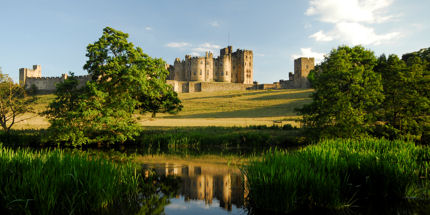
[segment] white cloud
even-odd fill
[[[220,49],[222,47],[220,46],[215,44],[207,43],[203,43],[196,47],[191,49],[192,52],[197,53],[201,53],[210,52],[215,53],[215,52],[216,49]]]
[[[148,26],[144,28],[146,29],[144,30],[148,31],[152,31],[152,27]]]
[[[321,30],[309,36],[310,38],[314,38],[317,41],[332,41],[333,39],[333,37],[326,34],[322,31]]]
[[[340,23],[335,24],[335,28],[327,33],[320,31],[310,36],[310,38],[314,38],[317,41],[330,41],[334,39],[350,44],[355,45],[371,45],[369,44],[377,45],[390,40],[398,38],[401,36],[401,32],[394,32],[383,34],[376,34],[373,28],[365,26],[361,24],[352,22],[340,22]]]
[[[165,45],[168,47],[173,48],[181,48],[190,46],[192,44],[190,44],[186,42],[171,42]]]
[[[295,59],[302,57],[314,57],[315,59],[315,63],[320,63],[324,58],[324,53],[313,52],[311,48],[301,48],[301,53],[299,54],[295,54],[291,56],[294,60]]]
[[[323,22],[335,23],[343,21],[352,22],[378,23],[387,21],[393,18],[395,16],[385,15],[385,9],[393,3],[393,0],[311,0],[310,5],[305,14],[309,16],[314,15],[319,16],[319,20]]]
[[[219,27],[220,25],[221,24],[217,21],[213,21],[209,24],[214,27]]]
[[[368,25],[375,24],[379,24],[391,20],[396,16],[390,15],[386,15],[387,9],[393,2],[393,0],[311,0],[310,5],[305,14],[309,16],[313,15],[318,16],[318,21],[335,24],[334,25],[333,29],[326,32],[321,30],[309,36],[319,42],[326,42],[336,40],[349,44],[356,45],[378,45],[384,42],[399,38],[402,34],[399,32],[393,32],[378,34],[375,32],[374,28]]]

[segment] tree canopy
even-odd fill
[[[430,65],[427,60],[430,56],[430,49],[423,49],[417,52],[406,54],[400,60],[395,54],[388,57],[383,55],[377,59],[371,51],[359,46],[352,47],[342,46],[332,50],[325,60],[312,71],[309,79],[315,90],[312,103],[298,110],[303,117],[304,126],[316,137],[337,137],[354,138],[371,135],[395,139],[407,139],[425,142],[429,142],[430,133]]]
[[[11,129],[14,124],[25,119],[18,119],[18,117],[32,110],[31,104],[35,101],[35,97],[27,97],[24,88],[19,85],[14,83],[12,79],[8,76],[2,73],[1,68],[0,69],[0,124],[3,130],[8,133]]]
[[[333,49],[320,65],[317,65],[314,70],[312,85],[315,89],[313,96],[313,102],[299,110],[300,114],[303,115],[304,126],[312,129],[318,133],[317,135],[323,137],[351,137],[366,136],[375,119],[374,111],[381,103],[384,97],[381,81],[381,76],[373,71],[373,67],[377,64],[377,60],[373,52],[365,49],[359,45],[351,48],[346,46],[341,46],[336,49]]]
[[[78,82],[73,76],[57,86],[56,99],[50,106],[47,112],[52,124],[50,129],[54,132],[56,141],[70,142],[75,145],[79,145],[96,142],[101,143],[107,143],[124,142],[138,135],[139,128],[133,116],[137,113],[142,114],[148,112],[154,113],[161,112],[175,113],[181,110],[182,106],[176,94],[170,85],[166,84],[166,79],[168,72],[165,68],[165,63],[162,59],[152,58],[143,53],[142,49],[127,41],[128,35],[107,26],[103,31],[103,35],[95,43],[87,45],[87,54],[88,60],[84,66],[84,68],[92,78],[83,88],[78,88]]]

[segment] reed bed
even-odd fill
[[[247,187],[249,191],[248,198],[252,210],[269,210],[285,213],[304,210],[317,209],[342,210],[351,206],[374,200],[395,201],[407,198],[422,199],[429,199],[429,185],[430,155],[428,147],[416,146],[413,142],[391,141],[383,139],[371,139],[357,140],[339,139],[337,140],[326,140],[291,153],[284,151],[276,150],[266,153],[262,160],[253,161],[242,169],[247,179]]]
[[[36,151],[28,149],[19,149],[13,150],[0,146],[0,214],[81,214],[98,213],[109,211],[109,208],[125,204],[130,208],[137,208],[142,199],[142,188],[148,185],[142,184],[144,180],[131,164],[117,164],[94,156],[90,157],[84,153],[67,153],[62,150],[49,151],[45,150]]]

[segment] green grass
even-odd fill
[[[154,183],[154,180],[142,177],[132,164],[118,164],[93,156],[91,157],[82,152],[69,153],[62,150],[46,151],[48,150],[35,151],[27,149],[20,149],[14,150],[0,147],[0,213],[5,214],[74,214],[107,213],[113,209],[134,213],[141,211],[150,213],[158,205],[164,206],[167,202],[167,197],[161,198],[156,190],[160,183]],[[150,202],[150,205],[144,204]]]
[[[136,115],[140,124],[145,127],[162,126],[172,127],[173,126],[219,126],[223,127],[240,126],[245,127],[251,125],[273,125],[274,120],[281,120],[284,124],[288,123],[298,127],[298,125],[295,121],[298,117],[294,109],[311,102],[310,94],[314,91],[311,89],[288,89],[286,90],[273,90],[239,91],[208,92],[188,93],[180,93],[179,96],[184,107],[182,111],[175,115],[165,114],[157,114],[157,118],[151,118],[151,114],[143,115]],[[46,129],[50,124],[46,118],[35,114],[28,113],[20,117],[25,120],[14,126],[14,129]],[[45,110],[50,102],[55,98],[55,94],[37,96],[38,100],[34,106],[35,112],[41,112]]]
[[[369,139],[363,140],[340,140],[327,140],[292,153],[277,151],[267,153],[262,160],[257,160],[244,167],[243,171],[247,179],[248,195],[251,207],[255,210],[271,210],[279,212],[290,212],[316,208],[339,210],[371,200],[399,200],[407,197],[411,198],[428,199],[430,187],[428,183],[430,166],[430,152],[428,147],[416,146],[410,142]]]
[[[145,148],[150,151],[154,152],[159,151],[184,152],[184,150],[201,152],[201,149],[214,150],[239,148],[278,147],[288,147],[303,144],[305,140],[299,136],[301,136],[302,129],[293,128],[287,124],[282,127],[274,126],[226,127],[180,127],[176,128],[168,127],[158,127],[144,128],[136,138],[123,144],[135,147]],[[59,143],[53,142],[45,138],[47,130],[13,130],[8,134],[0,130],[0,138],[3,142],[3,144],[11,147],[26,146],[36,147],[45,146],[57,146]],[[66,143],[60,143],[61,146],[68,144]]]

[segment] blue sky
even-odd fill
[[[85,54],[87,45],[96,41],[101,36],[103,27],[109,26],[130,34],[129,41],[143,48],[144,52],[154,57],[162,58],[171,65],[176,57],[184,58],[184,54],[203,55],[205,51],[211,51],[218,56],[220,48],[227,46],[228,42],[235,48],[254,50],[254,79],[261,83],[268,83],[288,78],[288,72],[293,71],[293,58],[301,56],[311,56],[321,60],[324,54],[342,44],[351,45],[361,44],[378,54],[400,54],[430,47],[430,12],[430,1],[426,0],[278,0],[257,1],[251,0],[161,0],[157,1],[135,0],[112,1],[106,0],[72,0],[10,1],[0,0],[0,68],[17,82],[19,68],[24,67],[30,68],[35,64],[42,65],[42,76],[56,76],[71,71],[78,75],[88,74],[82,68],[86,60]]]

